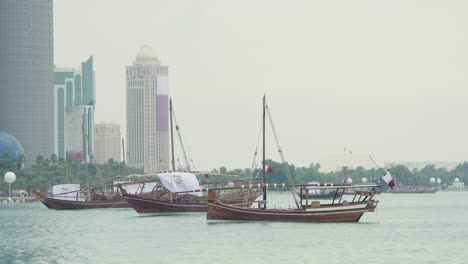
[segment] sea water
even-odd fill
[[[40,203],[0,203],[0,263],[189,263],[363,263],[468,263],[468,192],[439,192],[435,194],[384,194],[376,196],[380,202],[376,213],[366,213],[358,223],[321,224],[315,223],[241,222],[207,222],[205,213],[140,216],[132,209],[105,209],[70,211],[59,211],[49,210]],[[290,193],[270,192],[269,197],[269,206],[286,208],[295,204]]]

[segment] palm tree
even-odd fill
[[[43,163],[44,159],[42,155],[38,155],[40,156],[37,156],[36,161],[36,165],[40,167],[44,166],[43,165]]]
[[[58,159],[56,154],[52,154],[50,157],[50,161],[52,168],[53,168],[57,167],[58,163]]]

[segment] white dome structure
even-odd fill
[[[159,60],[153,48],[149,46],[144,46],[142,47],[141,47],[137,55],[135,62],[135,64],[151,65],[156,64],[160,64]]]

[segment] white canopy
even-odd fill
[[[183,172],[169,172],[165,173],[157,173],[163,184],[169,191],[174,192],[185,192],[200,189],[200,184],[196,177],[193,173]],[[199,196],[203,196],[202,192],[190,192],[189,194]]]
[[[80,191],[79,193],[80,188],[80,184],[62,184],[58,185],[54,185],[52,189],[54,198],[60,199],[63,200],[69,200],[74,201],[79,200],[80,196]]]

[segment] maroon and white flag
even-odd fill
[[[393,189],[395,185],[395,183],[391,175],[389,170],[387,170],[386,174],[381,178],[384,182],[385,181],[390,188]]]

